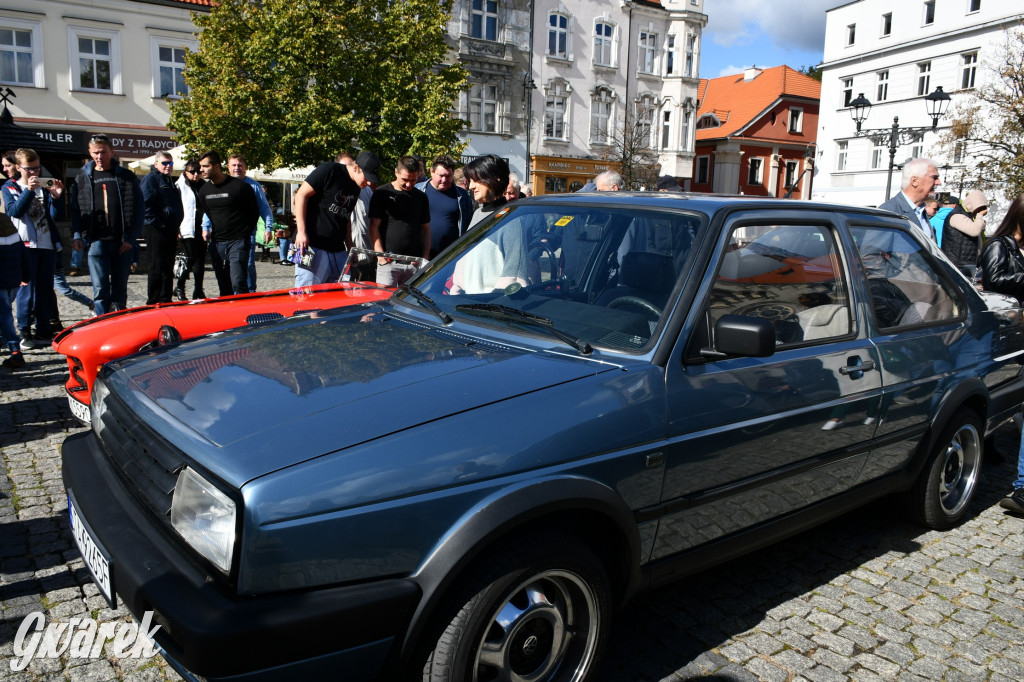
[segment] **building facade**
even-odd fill
[[[889,131],[896,117],[901,127],[930,129],[900,142],[894,160],[897,165],[912,157],[927,156],[937,161],[945,191],[962,192],[971,185],[967,173],[970,149],[944,149],[939,137],[949,128],[950,114],[941,119],[933,133],[924,98],[941,86],[952,98],[951,112],[959,95],[981,85],[987,76],[984,65],[1002,47],[1006,29],[1016,25],[1024,15],[1021,3],[992,0],[856,0],[826,12],[826,33],[822,69],[821,113],[818,128],[818,161],[812,198],[853,205],[876,206],[884,201],[889,171]],[[851,102],[862,94],[873,104],[862,126],[865,131],[876,130],[880,133],[857,135]],[[898,169],[893,172],[892,193],[899,192],[900,174]]]
[[[807,199],[813,180],[812,175],[821,83],[787,66],[763,69],[752,67],[743,73],[700,81],[692,187],[693,191]]]
[[[34,0],[30,3],[10,4],[0,7],[0,86],[15,91],[11,106],[17,124],[86,157],[89,136],[103,133],[113,141],[115,155],[124,162],[145,157],[174,145],[172,134],[166,127],[169,116],[168,102],[186,93],[183,77],[185,51],[199,47],[189,10],[203,10],[208,0]]]
[[[701,0],[639,0],[608,4],[561,0],[538,0],[534,3],[531,87],[524,88],[527,94],[529,177],[537,194],[577,191],[598,173],[613,167],[624,124],[639,124],[650,139],[650,148],[657,151],[663,174],[671,174],[685,184],[689,179],[693,156],[693,121],[695,116],[702,28],[708,23]]]

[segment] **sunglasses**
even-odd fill
[[[25,172],[33,172],[38,173],[42,167],[38,166],[19,166],[20,169]]]
[[[160,165],[167,166],[173,166],[174,161],[162,161],[161,160]]]

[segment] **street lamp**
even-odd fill
[[[531,151],[530,147],[531,139],[532,111],[532,104],[533,90],[537,89],[536,83],[529,72],[525,72],[522,85],[526,102],[526,149],[525,178],[523,182],[527,183],[531,182],[530,170],[531,166]]]
[[[922,141],[924,134],[930,129],[926,127],[899,127],[898,117],[894,116],[892,128],[862,130],[862,124],[866,119],[873,104],[861,92],[858,97],[850,102],[851,115],[856,125],[856,137],[870,137],[876,145],[888,143],[889,161],[885,201],[890,198],[893,169],[896,165],[894,159],[899,146]],[[926,111],[933,121],[930,130],[936,131],[939,119],[944,115],[950,101],[950,96],[944,92],[942,87],[938,86],[935,91],[925,97]]]

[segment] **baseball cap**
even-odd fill
[[[371,152],[367,151],[363,151],[356,157],[356,163],[363,172],[368,181],[376,185],[380,184],[380,179],[379,175],[381,163],[377,156]]]

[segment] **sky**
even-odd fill
[[[704,11],[709,21],[703,32],[700,72],[701,78],[713,78],[738,73],[751,66],[770,67],[785,64],[795,69],[820,63],[822,58],[825,26],[825,10],[845,4],[850,0],[704,0]]]

